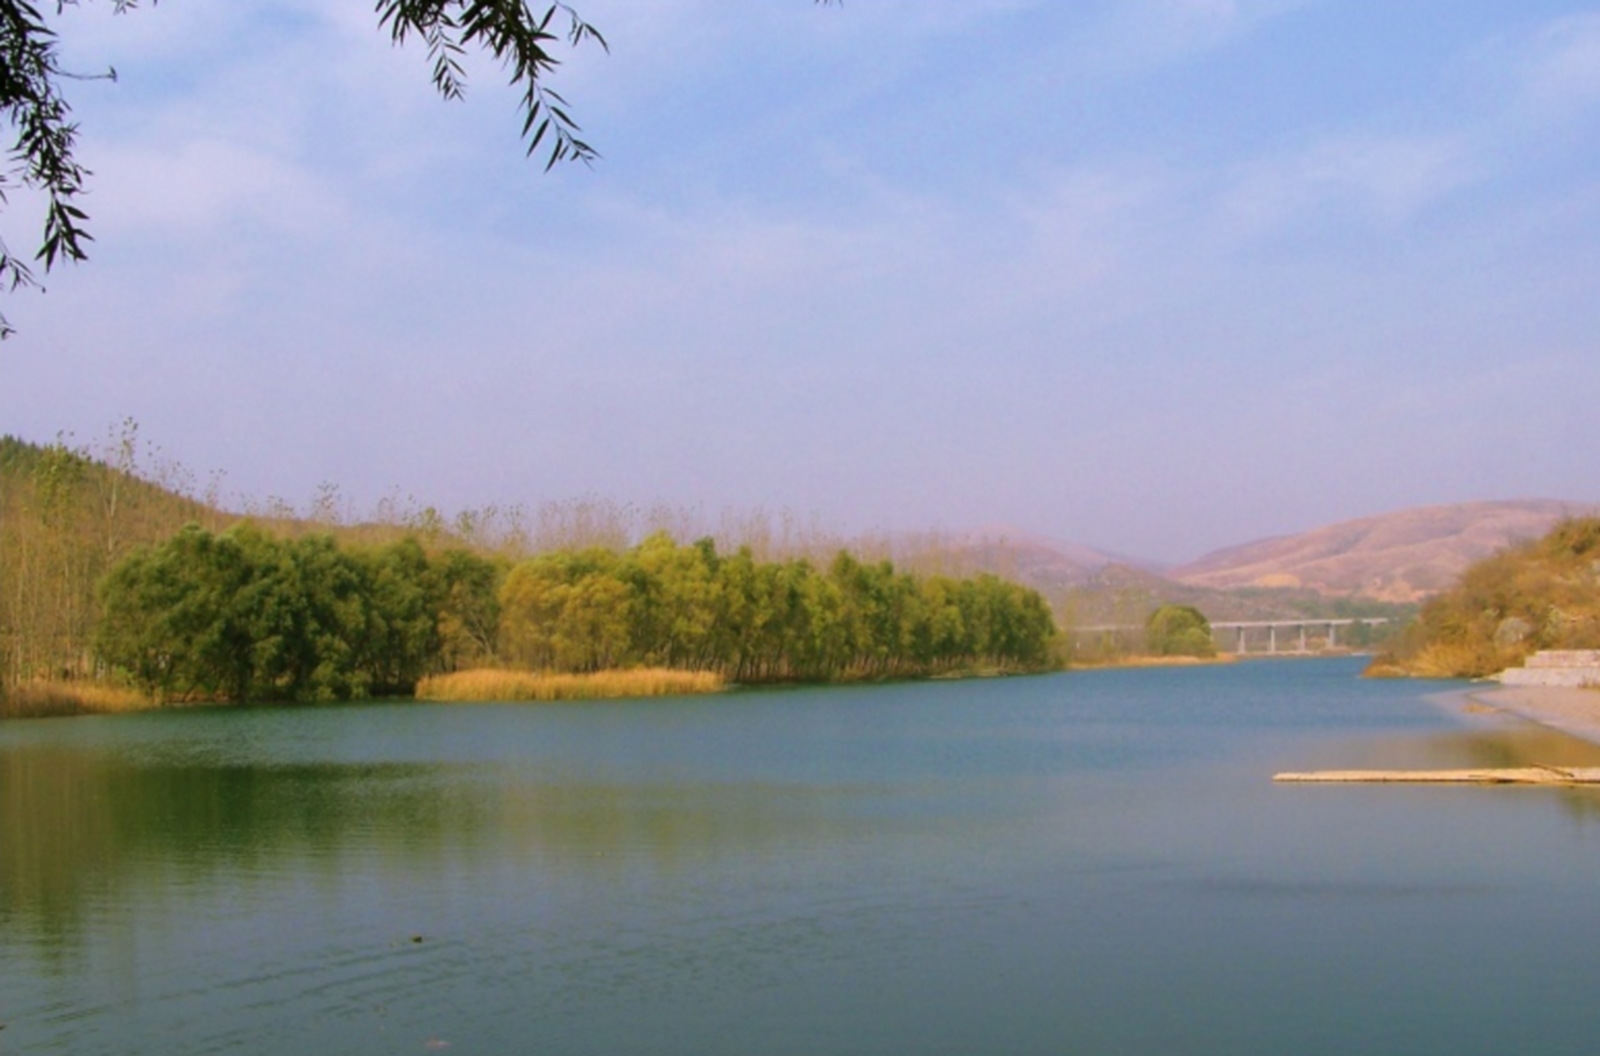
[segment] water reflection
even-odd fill
[[[1017,788],[986,804],[983,784],[908,779],[883,760],[863,759],[833,779],[773,780],[708,762],[703,777],[647,765],[624,767],[604,762],[495,757],[440,762],[326,759],[294,762],[263,750],[219,751],[207,740],[201,748],[81,746],[46,738],[0,744],[0,917],[12,935],[29,935],[52,949],[72,940],[93,902],[115,903],[119,892],[175,883],[247,885],[287,874],[335,877],[354,869],[375,876],[511,866],[574,879],[703,870],[721,858],[798,860],[825,847],[836,853],[902,835],[993,829],[1019,813]],[[1600,746],[1500,715],[1468,715],[1469,726],[1319,739],[1283,768],[1600,767]],[[1600,818],[1600,791],[1545,788],[1574,819]],[[1037,770],[1040,748],[1057,730],[1023,731],[1013,756]],[[788,761],[770,764],[773,773],[794,778]]]
[[[1442,770],[1446,769],[1600,768],[1600,744],[1583,740],[1557,730],[1501,713],[1466,706],[1460,712],[1473,723],[1469,728],[1428,733],[1410,733],[1332,742],[1317,747],[1312,761],[1302,769]],[[1581,786],[1486,786],[1475,791],[1514,794],[1539,793],[1558,797],[1565,810],[1575,818],[1600,818],[1600,788]],[[1462,787],[1456,791],[1471,793],[1475,789]]]
[[[422,834],[471,825],[471,818],[435,796],[421,794],[413,778],[425,768],[413,766],[276,767],[138,764],[110,753],[43,747],[0,751],[0,917],[56,941],[79,928],[86,898],[138,880],[140,872],[160,868],[192,877],[288,854],[314,861],[372,821],[382,818]]]
[[[1353,665],[1310,663],[846,691],[594,709],[353,708],[0,727],[0,1010],[5,1044],[30,1053],[395,1053],[449,1040],[453,1051],[670,1054],[934,1052],[1270,1053],[1591,1051],[1599,956],[1571,938],[1599,927],[1592,878],[1600,864],[1596,796],[1582,790],[1276,786],[1274,770],[1369,766],[1600,765],[1600,750],[1538,727],[1429,709],[1410,687],[1357,682]]]
[[[542,872],[594,876],[626,870],[668,874],[684,868],[704,869],[721,855],[736,854],[744,860],[863,840],[917,827],[916,819],[891,806],[887,792],[866,785],[804,786],[678,782],[607,783],[577,778],[545,781],[508,767],[457,764],[367,763],[255,766],[134,762],[118,753],[54,748],[0,749],[0,920],[55,947],[81,929],[87,903],[145,884],[250,883],[254,877],[337,875],[354,868],[375,877],[454,869],[536,866]]]

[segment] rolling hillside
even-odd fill
[[[1267,539],[1219,550],[1169,572],[1170,577],[1187,585],[1229,590],[1241,588],[1299,588],[1330,596],[1360,596],[1398,603],[1415,602],[1452,586],[1469,565],[1512,543],[1541,537],[1562,518],[1593,513],[1598,507],[1554,500],[1522,500],[1421,507],[1337,524],[1296,535]]]

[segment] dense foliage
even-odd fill
[[[1469,567],[1456,587],[1428,601],[1395,650],[1375,662],[1373,669],[1433,677],[1478,677],[1519,665],[1527,655],[1542,649],[1600,649],[1600,517],[1566,520],[1541,539],[1508,548]]]
[[[1164,605],[1152,612],[1146,622],[1146,650],[1152,656],[1176,656],[1213,657],[1217,652],[1209,622],[1197,608],[1185,605]]]
[[[682,546],[660,532],[624,553],[595,548],[549,553],[521,563],[511,570],[502,591],[502,653],[512,663],[535,669],[578,671],[637,665],[716,671],[737,682],[922,676],[977,667],[1030,669],[1048,665],[1056,627],[1047,605],[1039,593],[987,574],[965,579],[899,573],[889,561],[863,562],[842,550],[824,571],[805,559],[759,562],[747,547],[723,556],[709,539]]]
[[[128,421],[93,451],[61,441],[45,446],[0,436],[0,715],[15,714],[27,694],[72,700],[128,680],[162,699],[318,699],[405,691],[418,677],[494,665],[580,673],[611,665],[709,671],[741,682],[920,676],[971,669],[1028,669],[1049,663],[1053,623],[1042,597],[994,577],[911,576],[888,564],[840,554],[829,562],[794,555],[840,552],[843,540],[806,534],[788,523],[733,526],[752,545],[724,554],[709,539],[686,547],[660,531],[629,549],[628,537],[643,529],[638,514],[588,502],[504,515],[496,509],[446,522],[433,510],[380,509],[373,521],[344,521],[335,496],[320,493],[307,516],[280,502],[246,517],[222,512],[214,490],[200,498],[190,474],[158,459]]]
[[[161,545],[137,550],[115,568],[101,585],[102,611],[96,638],[100,656],[158,699],[271,700],[310,701],[411,693],[417,681],[450,658],[475,653],[480,624],[493,610],[493,568],[484,560],[459,551],[431,560],[414,539],[365,550],[342,551],[328,535],[279,540],[247,525],[216,534],[192,524]]]
[[[486,559],[458,550],[429,556],[415,540],[346,551],[325,535],[282,540],[245,525],[217,534],[192,524],[165,542],[130,553],[102,582],[97,642],[100,658],[159,699],[324,700],[411,692],[424,674],[495,661],[530,670],[578,673],[638,666],[715,672],[740,682],[922,676],[967,669],[1033,669],[1047,666],[1056,627],[1039,594],[989,575],[963,580],[898,573],[889,562],[864,563],[842,551],[824,572],[803,559],[760,563],[747,548],[723,557],[710,539],[683,546],[659,532],[625,552],[596,548],[550,552],[521,562],[506,572]]]

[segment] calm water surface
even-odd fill
[[[1600,1014],[1600,796],[1566,789],[1273,786],[1274,770],[1365,765],[1600,764],[1594,748],[1464,710],[1450,684],[1363,682],[1354,661],[1275,661],[1202,669],[1095,672],[1012,680],[752,693],[704,699],[568,706],[381,705],[17,722],[0,726],[0,1053],[691,1054],[1105,1053],[1110,1054],[1593,1053]]]

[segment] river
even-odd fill
[[[1278,660],[1199,668],[1086,672],[1013,679],[747,692],[707,698],[542,706],[386,704],[291,709],[201,710],[0,725],[0,1053],[461,1054],[1149,1054],[1592,1053],[1600,1029],[1600,795],[1577,789],[1274,786],[1273,771],[1348,766],[1600,765],[1600,749],[1465,709],[1459,684],[1361,681],[1354,660]]]

